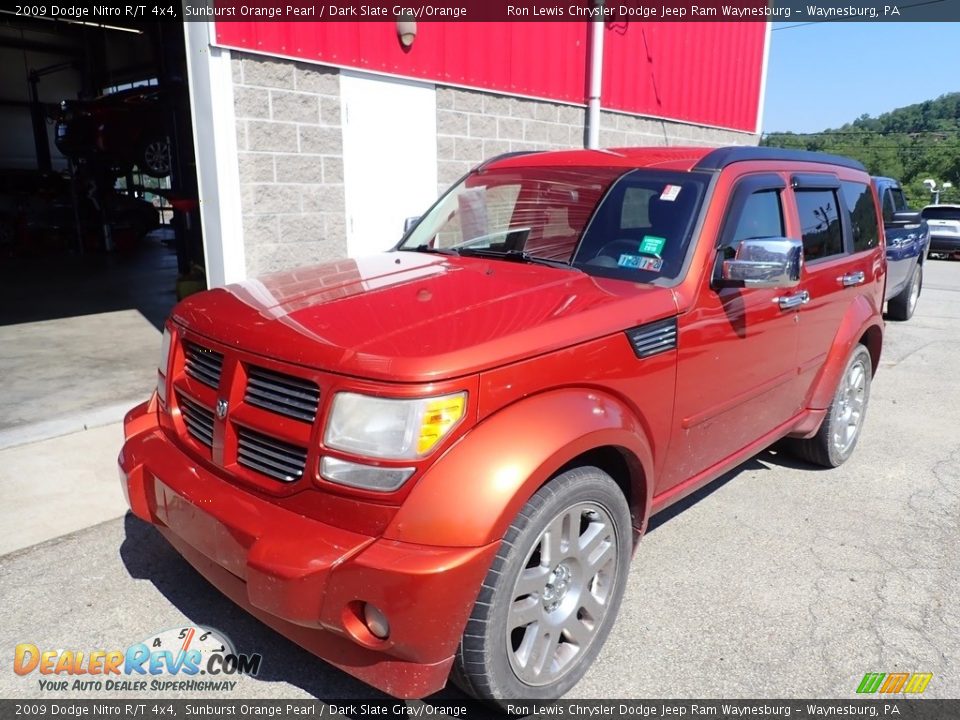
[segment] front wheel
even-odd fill
[[[915,266],[908,283],[899,294],[888,301],[888,315],[892,320],[905,321],[910,319],[914,313],[922,288],[922,267],[919,263]]]
[[[526,503],[510,527],[486,577],[460,643],[452,678],[467,694],[487,701],[556,699],[568,691],[582,677],[599,652],[616,617],[628,574],[632,537],[629,509],[621,490],[608,474],[592,466],[568,470],[544,486]]]

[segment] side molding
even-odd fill
[[[617,446],[635,455],[647,481],[631,489],[635,504],[642,503],[641,517],[646,518],[651,499],[653,462],[650,447],[639,420],[617,398],[592,389],[572,388],[532,396],[509,406],[483,421],[446,452],[422,477],[384,533],[385,539],[447,547],[476,547],[501,539],[521,507],[557,470],[582,453],[601,446]]]

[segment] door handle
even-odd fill
[[[797,308],[808,303],[810,300],[810,295],[808,291],[805,290],[801,292],[792,295],[776,297],[775,300],[781,309],[785,310]]]
[[[844,287],[848,287],[862,284],[865,280],[865,274],[862,270],[857,272],[849,273],[836,278]]]

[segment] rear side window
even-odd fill
[[[805,261],[813,261],[843,253],[843,239],[837,192],[831,189],[796,190],[796,199],[801,227]]]
[[[843,181],[842,186],[843,197],[850,214],[853,237],[854,252],[860,252],[877,246],[879,239],[879,231],[873,196],[869,185],[851,181]]]

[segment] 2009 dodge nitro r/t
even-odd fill
[[[614,625],[632,553],[651,516],[782,438],[808,461],[834,467],[850,457],[859,437],[881,348],[885,265],[882,229],[872,182],[861,165],[845,158],[767,148],[653,148],[516,154],[483,163],[445,194],[388,254],[276,274],[195,295],[178,305],[166,325],[156,393],[127,416],[120,466],[129,504],[220,590],[272,627],[339,668],[397,697],[420,697],[442,688],[450,677],[473,696],[494,700],[547,699],[564,694],[583,675]]]

